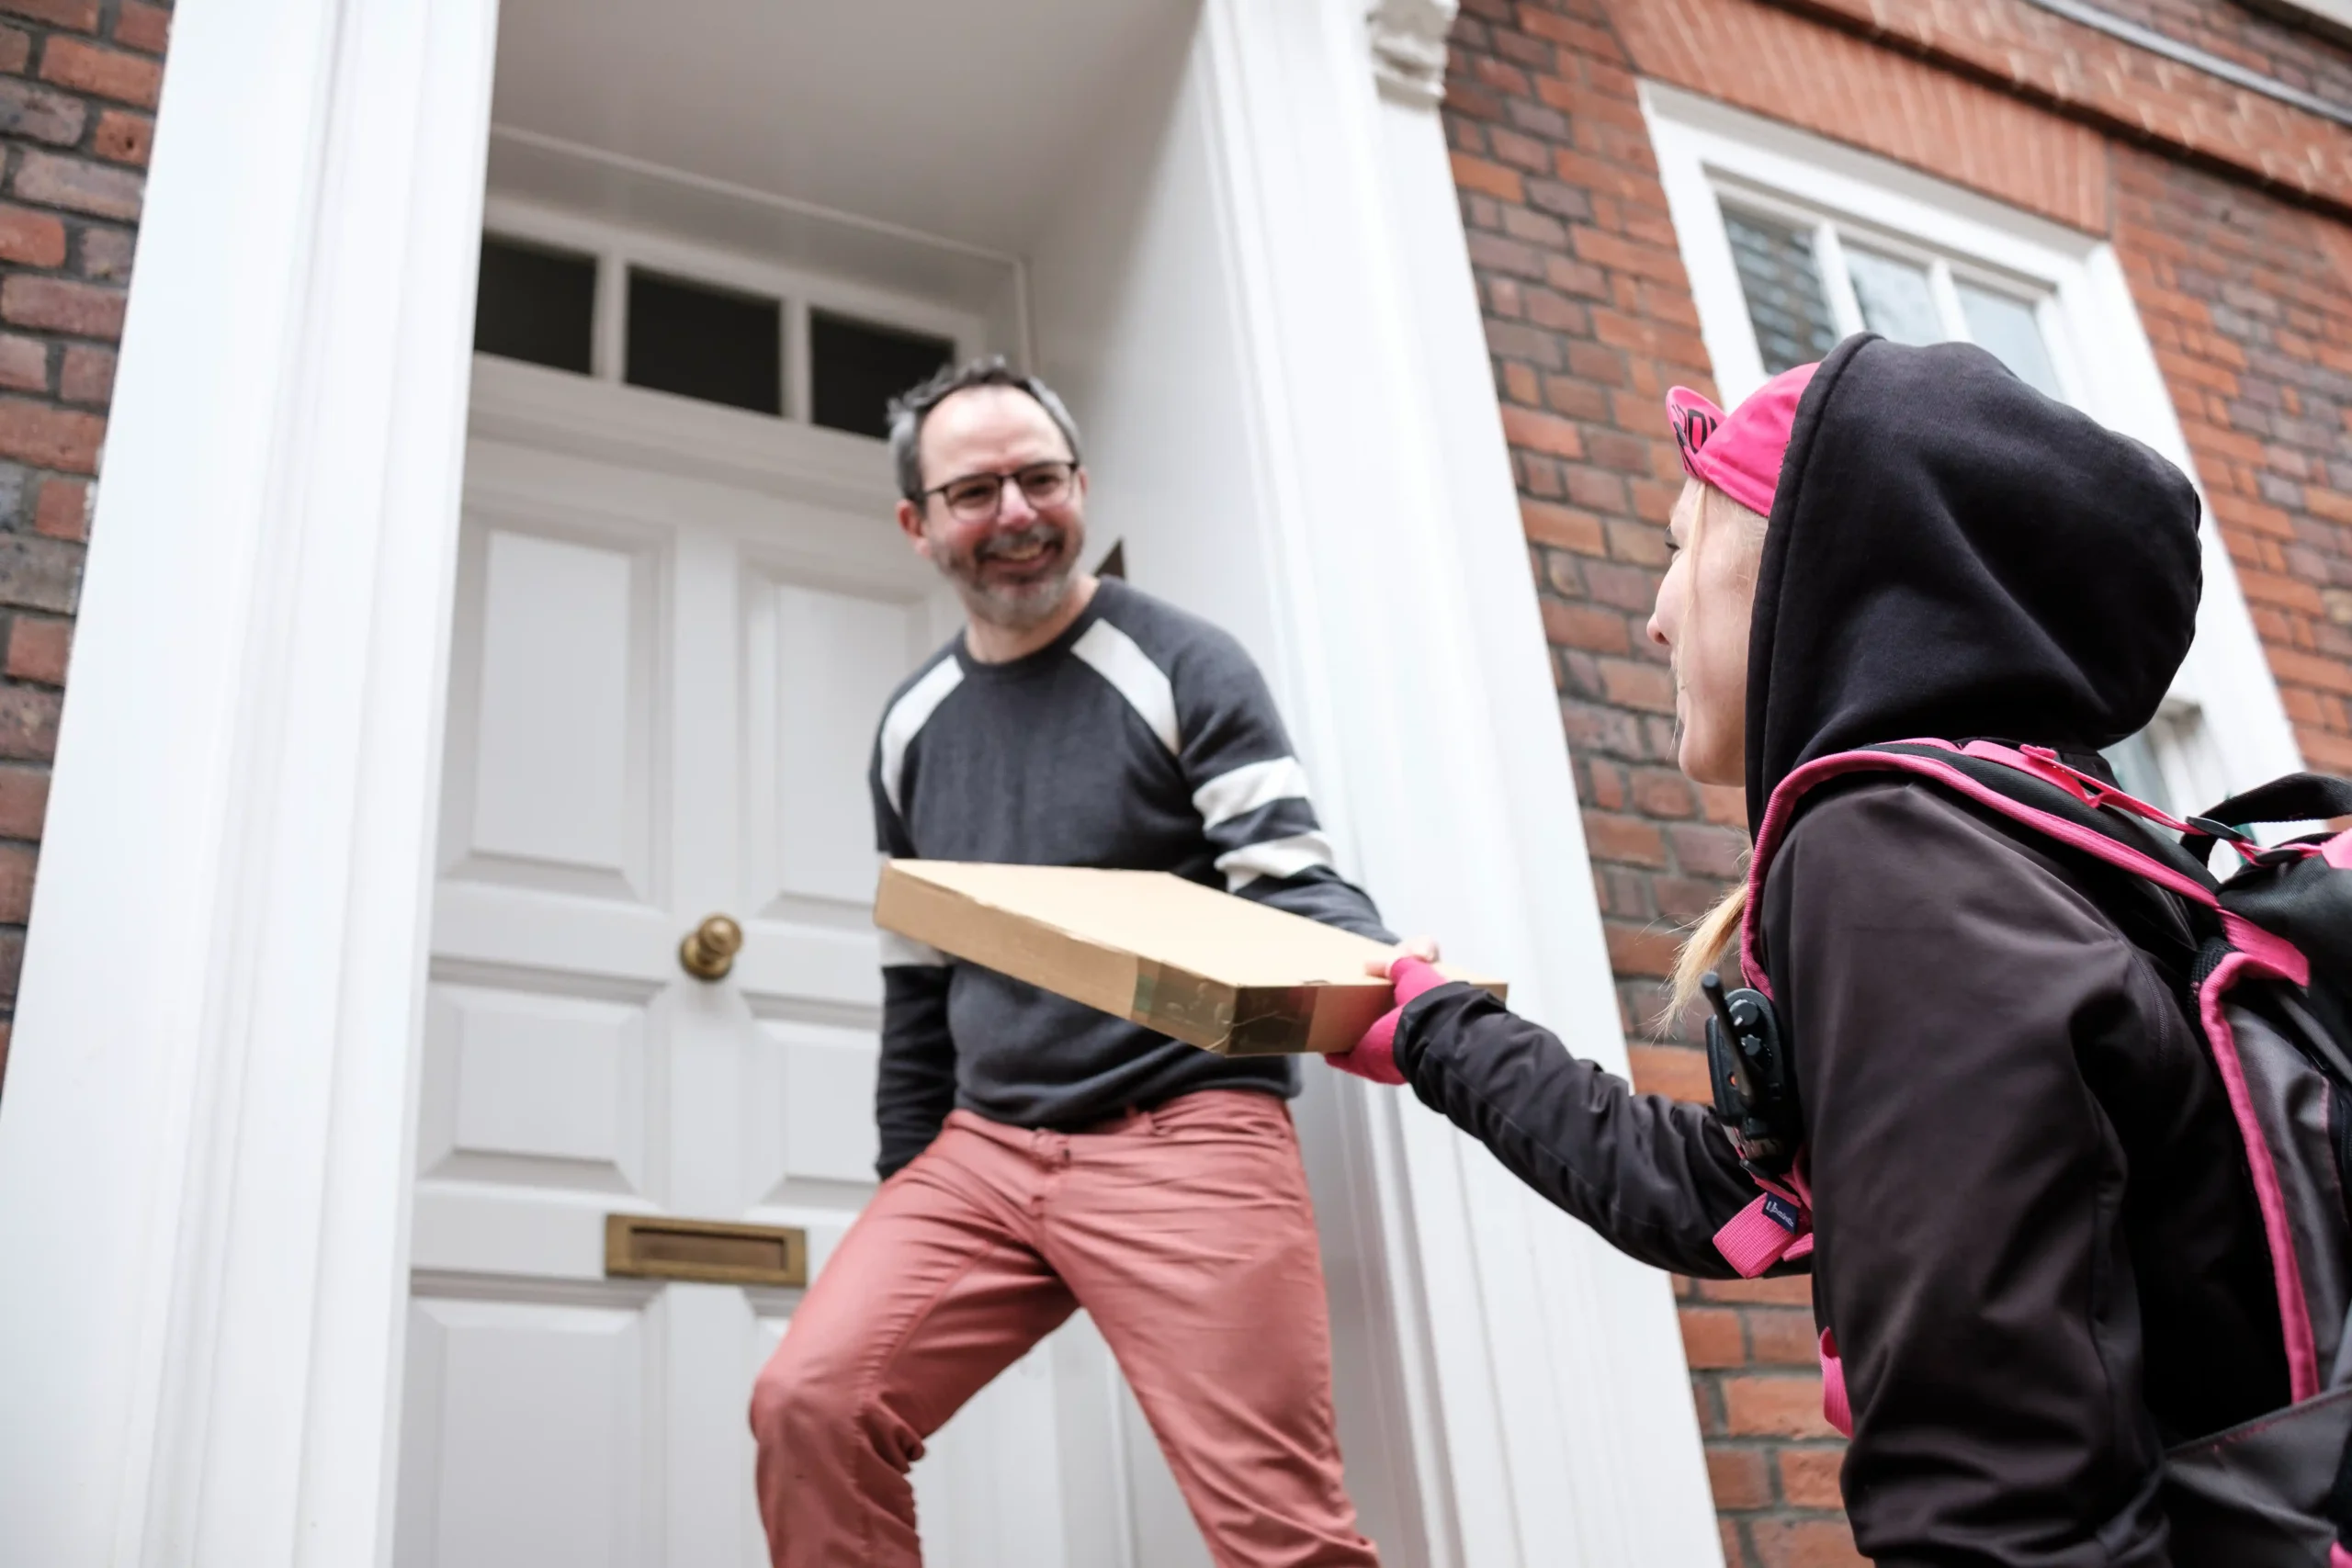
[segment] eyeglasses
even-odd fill
[[[1061,504],[1069,499],[1078,465],[1069,460],[1047,460],[1026,465],[1009,472],[967,474],[921,492],[924,501],[934,494],[943,496],[950,514],[959,521],[973,523],[993,520],[1001,511],[1003,489],[1008,481],[1018,485],[1027,504],[1040,510]]]

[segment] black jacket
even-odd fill
[[[1754,919],[1796,1058],[1815,1213],[1815,1306],[1842,1349],[1855,1425],[1843,1484],[1858,1545],[1879,1563],[2018,1567],[2172,1563],[2156,1483],[2164,1447],[2285,1403],[2288,1382],[2258,1215],[2219,1082],[2179,1004],[2188,929],[2169,900],[1918,780],[1867,775],[1815,795],[1787,835]],[[1807,391],[1775,502],[1751,635],[1748,789],[1752,821],[1782,777],[1806,760],[1875,740],[1992,736],[2092,754],[2147,722],[2188,647],[2198,592],[2195,494],[2170,464],[2023,387],[1979,350],[1906,348],[1860,337],[1832,355]],[[1406,1010],[1396,1057],[1420,1098],[1483,1141],[1524,1179],[1634,1257],[1688,1275],[1728,1276],[1712,1236],[1756,1191],[1707,1111],[1633,1091],[1476,991],[1448,985]]]

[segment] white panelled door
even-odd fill
[[[787,1326],[798,1292],[605,1277],[608,1213],[805,1227],[817,1269],[872,1190],[878,974],[869,914],[876,866],[865,775],[871,732],[891,688],[943,633],[938,579],[907,552],[888,521],[887,488],[866,507],[795,501],[788,482],[750,491],[478,437],[469,456],[421,1104],[396,1560],[401,1568],[737,1568],[763,1562],[745,1415],[752,1374]],[[1127,1462],[1136,1437],[1097,1337],[1079,1323],[1009,1373],[944,1432],[916,1473],[931,1562],[958,1568],[1109,1562],[1135,1557]],[[696,979],[681,966],[680,941],[714,913],[740,921],[745,943],[723,980]]]

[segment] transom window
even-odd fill
[[[523,223],[513,232],[494,223],[481,240],[474,347],[481,353],[873,438],[887,434],[887,401],[958,356],[960,333],[933,312],[841,298],[855,291],[754,265],[729,265],[722,257],[703,269],[673,247],[649,257],[616,236],[604,243],[585,229],[563,234],[563,223]]]

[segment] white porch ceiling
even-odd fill
[[[1192,0],[505,0],[501,8],[493,115],[498,124],[1017,254],[1052,206],[1063,177],[1136,80],[1159,77],[1153,66],[1188,37],[1197,10]]]

